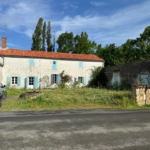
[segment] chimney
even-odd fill
[[[6,37],[3,36],[2,39],[2,50],[5,50],[6,48]]]

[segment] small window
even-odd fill
[[[52,70],[57,70],[57,62],[55,61],[53,61]]]
[[[12,83],[13,85],[17,84],[17,79],[19,78],[15,77],[12,77]]]
[[[148,75],[143,75],[145,74],[141,75],[141,81],[142,85],[148,85]]]
[[[83,62],[79,62],[79,68],[83,68]]]
[[[78,81],[79,83],[83,83],[83,77],[78,77]]]
[[[29,66],[34,66],[34,60],[31,59],[29,62]]]
[[[34,85],[34,77],[29,77],[29,85]]]

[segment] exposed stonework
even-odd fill
[[[50,81],[48,76],[44,76],[44,77],[39,79],[39,87],[43,89],[44,88],[46,88],[50,86]]]
[[[135,98],[137,104],[140,106],[147,104],[150,105],[150,89],[146,89],[146,86],[133,86],[132,89],[132,94],[133,98]]]

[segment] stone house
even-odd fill
[[[104,71],[108,79],[109,83],[109,85],[113,85],[117,82],[119,86],[123,82],[127,84],[130,89],[131,85],[137,82],[137,80],[142,80],[142,84],[145,85],[147,85],[150,77],[150,60],[140,60],[142,61],[138,61],[131,63],[125,64],[113,66],[111,67],[106,67],[105,66]]]
[[[94,55],[77,54],[63,53],[52,52],[34,51],[26,50],[10,49],[6,48],[6,38],[2,36],[2,48],[0,51],[0,82],[1,82],[11,88],[24,88],[31,89],[46,88],[55,83],[59,85],[60,83],[60,73],[64,70],[65,74],[67,74],[71,76],[73,81],[71,82],[77,81],[84,84],[85,85],[87,85],[91,75],[91,69],[94,67],[100,67],[98,66],[104,67],[104,60]]]

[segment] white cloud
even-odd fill
[[[74,2],[76,1],[72,2],[67,1],[62,4],[64,9],[69,9],[70,10],[79,8],[78,7],[78,2]]]
[[[11,0],[5,0],[5,2],[1,3],[0,2],[0,7],[6,7],[5,11],[1,12],[0,13],[0,25],[2,25],[5,23],[7,24],[9,29],[13,29],[12,30],[20,33],[24,33],[30,37],[33,32],[33,31],[35,28],[37,22],[40,17],[47,18],[48,18],[48,15],[51,16],[50,7],[44,4],[43,5],[43,0],[39,0],[33,1],[32,2],[29,0],[21,0],[23,1],[17,0],[13,1],[15,0],[9,1]]]
[[[91,1],[90,3],[95,6],[101,6],[106,5],[106,3],[97,1]]]
[[[116,43],[118,45],[123,43],[129,38],[135,38],[143,31],[146,26],[150,25],[150,13],[149,8],[150,4],[150,0],[133,6],[118,10],[112,14],[106,15],[108,16],[90,14],[85,16],[80,15],[72,16],[66,16],[61,19],[55,18],[52,14],[57,13],[52,7],[52,3],[48,5],[47,3],[43,3],[43,0],[36,0],[31,2],[30,0],[6,0],[0,3],[0,8],[6,7],[5,11],[0,11],[0,26],[0,30],[3,30],[1,26],[7,23],[9,29],[26,35],[31,38],[32,34],[34,31],[37,22],[40,17],[42,17],[46,20],[51,20],[52,26],[52,31],[54,26],[56,26],[57,32],[57,36],[62,33],[67,31],[70,32],[74,32],[74,35],[79,34],[83,31],[87,32],[91,40],[95,40],[98,43],[102,43],[103,45],[112,43]],[[72,5],[75,3],[68,2],[63,3],[64,9],[72,10],[77,8],[80,4]],[[92,2],[99,5],[103,3],[96,3],[96,0]],[[60,13],[63,12],[61,8]],[[49,2],[51,1],[53,0],[49,0]]]
[[[86,31],[89,35],[91,40],[96,40],[96,42],[103,42],[104,44],[108,44],[113,42],[119,44],[123,43],[124,42],[129,38],[136,38],[142,31],[143,33],[144,28],[150,24],[150,20],[147,19],[150,18],[150,11],[149,11],[150,1],[147,1],[147,2],[130,7],[119,10],[115,12],[115,13],[108,16],[86,16],[84,17],[79,15],[74,17],[72,17],[68,16],[64,17],[62,21],[56,21],[55,24],[62,27],[61,28],[57,33],[57,35],[61,33],[66,31],[70,32],[74,32],[75,34],[79,33],[80,35],[81,31]]]

